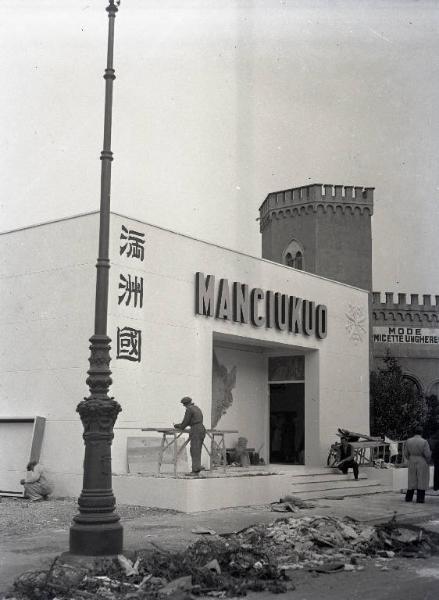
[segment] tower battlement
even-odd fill
[[[373,306],[378,308],[381,307],[402,308],[407,307],[412,308],[414,307],[422,309],[432,309],[438,312],[439,308],[439,295],[434,295],[426,294],[422,295],[422,303],[419,302],[420,294],[415,294],[397,293],[397,300],[395,303],[395,294],[392,292],[384,292],[385,296],[382,300],[382,292],[373,292],[372,299]]]
[[[308,185],[270,193],[260,207],[260,230],[262,234],[262,256],[276,262],[286,264],[287,253],[292,258],[288,247],[293,244],[295,257],[299,252],[301,268],[307,271],[368,290],[372,289],[372,260],[371,216],[373,212],[373,200],[374,188],[368,187],[313,183]]]
[[[384,298],[381,292],[372,292],[372,313],[373,321],[424,321],[432,323],[437,323],[439,319],[439,295],[424,294],[420,303],[420,294],[414,294],[398,293],[397,296],[392,292],[384,292]]]
[[[295,214],[299,215],[308,212],[327,211],[330,207],[334,212],[339,208],[343,213],[347,210],[359,210],[362,215],[366,209],[371,216],[373,212],[373,187],[349,186],[326,184],[312,184],[269,193],[260,207],[260,228],[261,232],[272,216],[285,217]]]

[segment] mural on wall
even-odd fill
[[[214,351],[213,354],[212,387],[212,422],[211,427],[215,428],[221,418],[232,404],[233,400],[232,390],[236,384],[236,379],[237,369],[235,365],[229,372],[225,365],[221,365]]]

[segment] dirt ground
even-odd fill
[[[51,499],[41,502],[31,502],[22,498],[14,498],[2,497],[0,501],[0,529],[3,537],[24,536],[33,535],[51,528],[66,530],[70,527],[73,516],[78,512],[76,501],[72,498]],[[127,521],[146,516],[150,517],[163,514],[176,514],[176,511],[136,506],[118,505],[117,511],[123,521]]]

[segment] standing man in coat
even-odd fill
[[[406,502],[410,502],[413,500],[414,490],[417,489],[417,503],[424,503],[425,499],[425,491],[429,486],[429,462],[431,458],[431,452],[428,442],[422,436],[422,428],[415,429],[415,435],[407,440],[404,451],[405,456],[408,461],[408,481],[406,497],[405,498]]]
[[[201,409],[195,405],[190,397],[183,397],[180,402],[185,406],[186,410],[184,418],[182,422],[173,426],[177,429],[184,429],[189,426],[190,430],[189,438],[190,442],[190,451],[192,463],[192,471],[190,475],[195,476],[202,470],[201,463],[201,455],[202,447],[206,432],[206,430],[203,424],[203,415]]]

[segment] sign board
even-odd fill
[[[439,345],[439,329],[429,328],[405,327],[373,327],[373,342],[377,342],[391,344],[411,344],[434,345]]]
[[[199,315],[246,324],[250,323],[255,327],[274,328],[281,331],[285,330],[293,334],[299,334],[307,336],[314,335],[319,339],[323,339],[327,337],[328,318],[326,305],[320,304],[294,296],[257,288],[251,288],[246,284],[239,282],[230,282],[223,277],[217,281],[213,275],[197,272],[195,280],[195,312]]]

